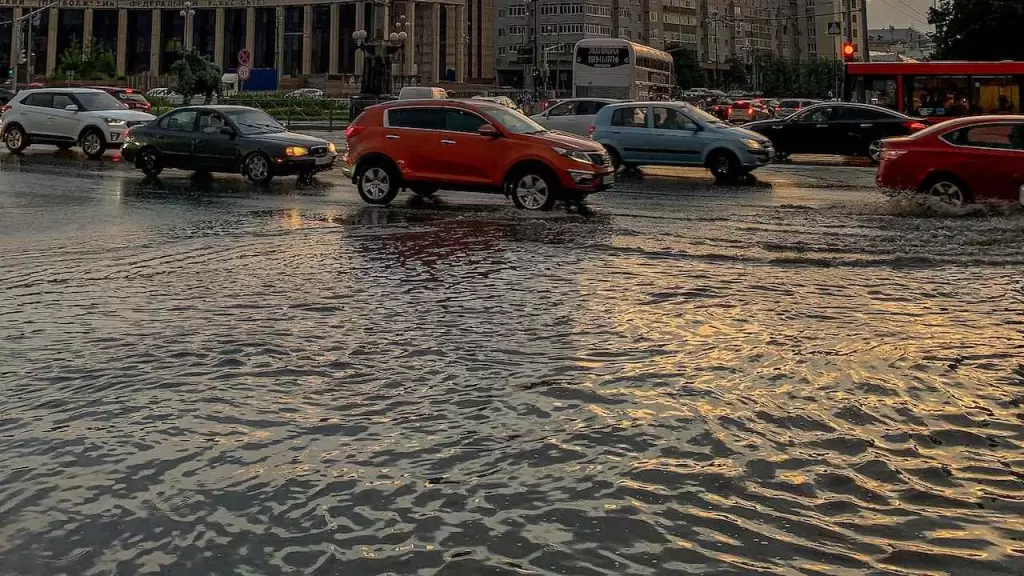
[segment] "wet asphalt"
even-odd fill
[[[284,177],[260,189],[231,174],[202,178],[174,170],[150,180],[110,156],[96,163],[75,153],[33,148],[21,156],[0,157],[0,576],[79,574],[453,574],[1018,575],[1024,562],[1024,213],[1017,207],[978,206],[956,211],[911,197],[889,198],[875,191],[870,167],[798,164],[765,167],[743,186],[718,186],[703,170],[649,169],[575,207],[539,214],[518,212],[505,197],[441,191],[435,201],[403,194],[389,207],[366,206],[339,172],[321,175],[309,186]]]

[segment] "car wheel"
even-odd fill
[[[543,172],[535,169],[521,171],[510,179],[510,190],[513,202],[517,208],[532,211],[549,211],[556,202],[557,187],[554,178]]]
[[[383,162],[372,162],[359,172],[356,182],[359,195],[366,202],[370,204],[381,205],[389,204],[397,195],[399,190],[398,175],[392,167]]]
[[[736,156],[730,152],[724,151],[716,151],[708,159],[708,168],[718,182],[735,182],[742,178],[744,174],[743,168]]]
[[[21,126],[16,124],[9,126],[4,135],[4,141],[7,148],[11,153],[19,153],[25,149],[29,144],[27,135]]]
[[[881,140],[875,140],[869,144],[867,151],[867,155],[873,163],[880,163],[881,155]]]
[[[616,173],[621,168],[623,164],[621,156],[615,149],[610,147],[605,147],[609,155],[613,169]]]
[[[411,188],[412,192],[418,196],[427,197],[433,197],[439,189],[433,186],[420,185],[416,185]]]
[[[972,194],[968,186],[961,180],[953,176],[939,176],[926,181],[922,186],[922,192],[958,207],[968,204],[972,201]]]
[[[137,165],[143,172],[146,176],[157,177],[162,171],[163,167],[159,152],[155,149],[150,147],[140,151],[136,161]]]
[[[72,148],[72,144],[68,143],[61,143],[56,145],[57,148],[61,151],[67,151],[71,149]]]
[[[83,133],[80,139],[80,146],[87,157],[94,160],[102,157],[105,151],[105,142],[102,134],[96,128],[90,128]]]
[[[273,178],[273,174],[270,159],[264,154],[260,152],[254,152],[245,158],[242,164],[242,173],[251,183],[259,185],[266,184]]]

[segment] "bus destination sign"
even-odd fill
[[[629,62],[629,49],[624,47],[618,48],[579,47],[577,51],[577,63],[590,67],[597,68],[612,68],[627,65]]]

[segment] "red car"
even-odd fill
[[[883,140],[880,156],[881,162],[876,179],[878,186],[889,189],[912,190],[941,197],[957,205],[985,199],[990,200],[1024,201],[1024,116],[999,115],[995,116],[975,116],[952,120],[930,127],[911,136]]]
[[[104,91],[110,94],[116,98],[130,109],[150,113],[151,105],[141,93],[136,92],[130,88],[109,87],[99,86],[91,86],[90,89],[95,89]]]
[[[344,173],[352,178],[362,199],[371,204],[389,204],[404,187],[421,196],[432,196],[439,188],[504,193],[522,210],[549,210],[557,200],[577,201],[611,186],[615,178],[611,159],[604,147],[591,140],[547,130],[527,117],[502,105],[480,100],[439,99],[435,100],[400,100],[368,107],[345,131],[348,148]]]

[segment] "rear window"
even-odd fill
[[[751,104],[750,102],[742,101],[741,102],[737,102],[733,104],[733,108],[736,109],[746,109],[750,108]]]
[[[994,149],[1024,149],[1024,140],[1022,130],[1023,125],[1017,124],[989,124],[962,128],[946,134],[943,138],[953,144],[960,146],[967,146]]]

